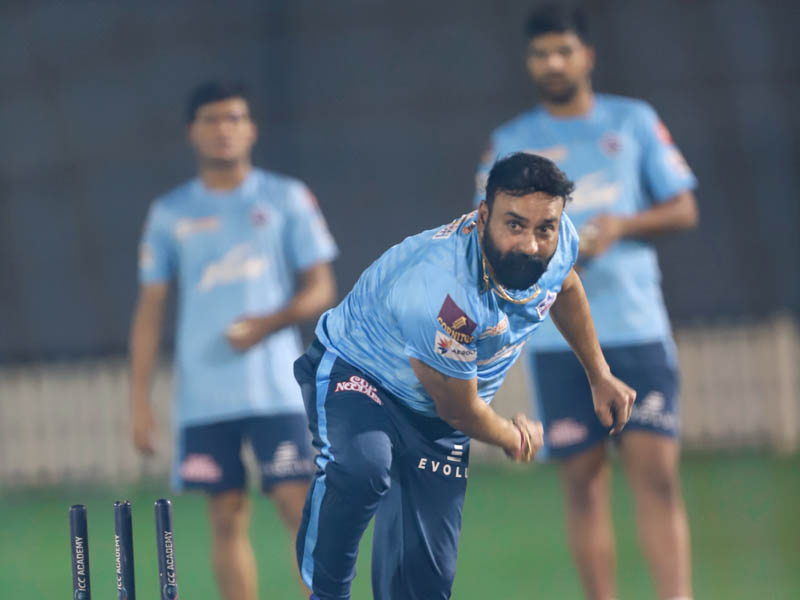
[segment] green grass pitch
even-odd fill
[[[800,599],[800,457],[778,458],[752,454],[734,455],[691,455],[683,460],[683,486],[692,526],[695,590],[697,599]],[[454,596],[455,600],[488,600],[570,599],[582,596],[566,549],[557,472],[551,465],[530,468],[475,466],[470,471]],[[114,596],[113,501],[121,497],[133,500],[138,598],[149,600],[158,598],[153,513],[153,501],[166,491],[156,485],[134,489],[62,488],[0,492],[0,596],[4,598],[53,599],[70,597],[70,573],[67,511],[70,503],[88,504],[92,585],[95,598]],[[204,498],[196,495],[173,496],[177,569],[182,599],[193,600],[217,598],[207,554],[208,536]],[[290,542],[269,502],[256,497],[252,532],[261,580],[261,599],[294,600],[299,597],[291,575]],[[632,505],[620,468],[614,470],[614,515],[618,541],[620,595],[624,600],[655,598],[645,566],[637,551]],[[370,535],[363,540],[353,592],[354,600],[370,599],[369,575]]]

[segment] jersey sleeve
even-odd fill
[[[579,235],[572,221],[568,215],[564,212],[560,226],[560,235],[563,242],[561,245],[563,248],[563,272],[562,281],[566,278],[578,259],[579,253]]]
[[[642,151],[642,174],[648,189],[656,202],[662,202],[684,191],[693,189],[698,185],[695,177],[680,151],[674,143],[668,130],[653,108],[646,104],[638,114],[637,128]]]
[[[473,200],[473,206],[477,207],[481,201],[485,199],[486,184],[488,179],[489,173],[496,159],[496,148],[495,137],[493,134],[489,140],[478,165],[475,177],[475,192]]]
[[[304,184],[296,183],[292,188],[288,210],[288,214],[286,238],[287,252],[293,267],[297,271],[301,271],[319,263],[332,261],[338,254],[338,249],[316,200],[313,194]]]
[[[171,220],[166,211],[155,202],[150,208],[140,243],[138,264],[139,280],[141,284],[151,284],[165,282],[171,279],[175,274],[177,261],[176,256],[175,240],[171,230]]]
[[[393,311],[405,343],[405,354],[448,376],[463,379],[474,379],[477,375],[476,316],[469,306],[462,288],[453,277],[444,276],[440,273],[428,272],[427,276],[416,269],[411,274],[397,281],[392,292]]]

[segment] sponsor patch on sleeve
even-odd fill
[[[657,138],[665,145],[673,145],[674,143],[671,134],[665,124],[660,120],[658,120],[655,126],[656,134]]]
[[[677,148],[673,147],[668,150],[666,158],[667,164],[674,174],[679,177],[687,177],[691,176],[691,170],[681,152]]]
[[[450,337],[436,330],[435,341],[435,350],[438,355],[453,360],[464,362],[474,362],[477,358],[477,350],[468,348],[464,346]]]
[[[448,293],[445,299],[437,318],[438,323],[451,338],[460,343],[465,344],[472,343],[475,339],[473,333],[477,326],[475,322],[467,316],[465,312],[455,303]]]
[[[441,228],[434,234],[432,239],[447,239],[453,235],[458,230],[459,226],[467,220],[473,213],[467,213],[454,220]]]

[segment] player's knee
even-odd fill
[[[650,500],[668,506],[675,505],[680,502],[681,495],[680,480],[676,469],[665,466],[659,466],[653,465],[651,469],[644,470],[638,474],[638,484],[634,486]]]
[[[217,497],[212,497],[210,501],[210,521],[213,538],[218,542],[226,542],[247,534],[249,523],[249,506],[247,498],[236,493]]]
[[[390,484],[390,471],[392,459],[391,446],[386,436],[380,432],[371,432],[356,436],[351,442],[346,452],[337,455],[335,462],[326,468],[326,473],[331,485],[335,486],[340,494],[364,498],[376,499],[388,491]]]
[[[595,459],[589,460],[583,456],[562,465],[562,479],[564,484],[566,500],[570,510],[574,512],[591,512],[595,510],[606,500],[607,488],[607,475],[605,471],[606,465],[601,455]]]
[[[365,459],[359,463],[360,467],[350,470],[347,477],[349,491],[359,497],[365,497],[376,498],[382,496],[388,491],[390,484],[389,465],[380,460],[373,460]]]
[[[573,512],[592,512],[597,509],[601,496],[600,492],[590,479],[585,478],[583,479],[577,477],[565,480],[565,496],[569,509]]]

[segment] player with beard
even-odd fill
[[[695,179],[654,110],[643,101],[593,93],[590,77],[596,56],[588,41],[584,14],[553,5],[538,9],[528,18],[528,67],[543,103],[495,130],[479,174],[477,200],[483,198],[483,181],[495,157],[522,150],[551,158],[576,182],[576,192],[567,212],[581,233],[579,272],[590,303],[600,342],[612,370],[635,388],[639,399],[624,434],[618,438],[628,478],[635,496],[639,538],[660,598],[685,599],[692,597],[688,531],[678,475],[678,379],[674,345],[660,287],[660,273],[650,237],[696,225]],[[610,469],[606,452],[607,427],[592,411],[592,389],[564,336],[551,324],[545,324],[528,346],[528,359],[546,439],[541,454],[560,461],[566,500],[566,517],[569,540],[587,596],[594,600],[609,600],[617,596],[615,555],[610,506]]]
[[[297,543],[297,559],[303,577],[318,600],[349,599],[359,541],[371,518],[375,516],[372,565],[373,594],[379,600],[433,600],[449,598],[454,577],[462,507],[467,480],[470,437],[496,445],[515,461],[529,461],[542,444],[542,426],[519,413],[512,421],[498,415],[488,406],[525,342],[550,314],[571,343],[590,380],[598,418],[619,432],[629,417],[635,393],[611,374],[597,341],[582,286],[573,269],[579,238],[563,209],[574,186],[550,160],[519,153],[497,162],[489,176],[486,198],[477,210],[442,227],[411,236],[388,250],[366,270],[342,303],[322,316],[316,328],[317,339],[295,365],[295,376],[301,386],[316,448],[318,470],[307,500]]]

